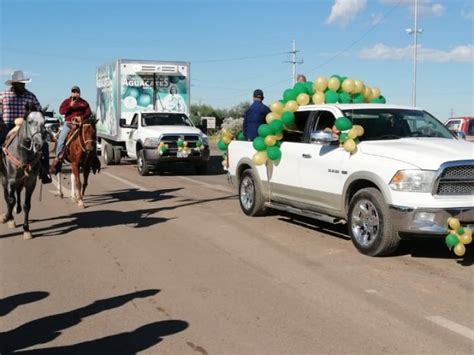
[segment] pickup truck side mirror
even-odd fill
[[[450,130],[453,135],[458,139],[466,139],[466,136],[464,132],[456,130]]]
[[[313,131],[310,136],[310,140],[311,144],[318,144],[323,145],[338,144],[339,142],[338,138],[333,137],[332,132],[322,131]]]
[[[122,128],[127,128],[136,129],[139,127],[136,125],[130,125],[126,124],[126,120],[125,118],[121,118],[119,121],[119,126]]]

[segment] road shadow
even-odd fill
[[[96,301],[83,307],[74,310],[45,317],[31,321],[7,332],[0,333],[0,354],[8,354],[18,350],[27,348],[33,346],[48,343],[61,335],[61,331],[72,327],[80,323],[83,319],[111,309],[117,308],[138,298],[144,298],[156,295],[161,290],[153,289],[149,289],[126,294]],[[148,327],[144,333],[142,330],[142,340],[151,335]],[[122,335],[122,340],[131,339]],[[85,352],[89,354],[98,352]],[[71,352],[63,352],[64,355]],[[94,342],[88,346],[93,346]],[[107,344],[106,341],[101,344]],[[139,342],[143,345],[145,342]]]
[[[174,210],[180,208],[222,200],[235,199],[235,194],[217,198],[193,200],[176,205],[145,209],[127,211],[111,210],[82,211],[67,215],[35,220],[35,223],[48,221],[53,222],[59,220],[65,220],[59,223],[52,224],[42,228],[36,228],[31,230],[34,237],[42,237],[59,236],[81,229],[101,228],[117,226],[127,225],[133,228],[143,228],[168,221],[174,218],[154,217],[151,216],[162,211]],[[0,236],[0,238],[6,238],[16,236],[23,232],[17,231]],[[17,225],[18,229],[22,225]]]
[[[181,187],[178,188],[156,190],[154,191],[147,191],[141,190],[137,188],[129,189],[116,190],[99,194],[87,195],[85,196],[88,206],[89,207],[98,206],[112,203],[117,202],[124,202],[137,201],[139,200],[145,202],[157,202],[174,198],[177,196],[169,194],[183,189]]]
[[[453,251],[448,249],[444,241],[444,237],[416,237],[412,236],[412,238],[402,239],[398,248],[392,255],[383,256],[387,258],[408,255],[414,258],[422,258],[447,259],[456,260],[459,265],[466,266],[472,266],[474,263],[474,254],[469,245],[466,248],[466,254],[462,257],[456,256]],[[279,216],[279,220],[296,225],[311,229],[318,232],[349,241],[351,240],[347,224],[339,224],[337,225],[300,216],[277,211],[272,211],[269,213]],[[354,246],[355,253],[357,251]]]
[[[151,323],[143,326],[131,332],[126,332],[106,337],[96,339],[76,344],[65,346],[46,348],[16,352],[14,354],[36,354],[53,355],[76,354],[111,354],[134,355],[161,342],[163,337],[178,333],[188,328],[189,324],[181,320],[168,320]]]
[[[38,301],[49,296],[49,292],[37,291],[32,292],[28,292],[10,296],[0,299],[0,316],[4,316],[8,314],[18,307],[18,306]]]

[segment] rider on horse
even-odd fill
[[[71,129],[71,127],[74,123],[83,122],[90,118],[92,113],[89,105],[86,100],[85,100],[80,97],[80,88],[74,85],[71,89],[71,96],[63,101],[60,107],[59,111],[65,118],[57,143],[56,150],[56,157],[52,164],[51,171],[52,173],[57,174],[60,170],[64,157],[66,145],[66,140]],[[92,169],[94,173],[100,169],[100,162],[97,157],[95,149],[94,152],[94,157],[92,165]]]
[[[31,79],[25,77],[23,71],[16,71],[12,73],[12,79],[5,82],[6,85],[11,86],[11,88],[0,93],[0,145],[2,145],[7,137],[7,133],[15,126],[15,120],[16,118],[25,116],[28,105],[33,105],[36,109],[41,110],[41,106],[36,96],[25,88],[25,84],[31,81]],[[52,182],[51,178],[49,175],[49,155],[48,144],[46,143],[43,145],[41,161],[42,168],[39,175],[43,184],[47,184]]]

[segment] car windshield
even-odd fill
[[[157,126],[161,125],[172,126],[192,126],[192,124],[185,114],[180,114],[157,113],[146,113],[142,114],[143,120],[142,126]]]
[[[440,122],[430,114],[424,111],[404,109],[388,109],[356,109],[343,111],[344,116],[348,117],[356,125],[361,125],[364,129],[364,134],[360,139],[361,141],[368,140],[380,140],[397,139],[411,137],[432,137],[454,139],[449,130]]]

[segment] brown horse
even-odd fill
[[[71,122],[72,128],[66,139],[64,159],[71,164],[71,198],[77,203],[79,207],[84,208],[83,196],[88,185],[88,178],[95,160],[97,159],[95,151],[96,149],[96,132],[95,121],[89,119],[81,121],[75,121]],[[63,197],[61,182],[61,172],[58,178],[58,193],[61,198]],[[83,182],[81,182],[80,173],[82,167],[83,175]]]

